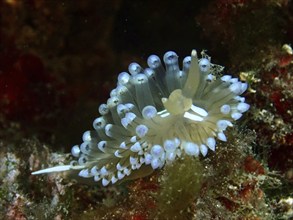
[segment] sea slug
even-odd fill
[[[250,107],[240,95],[247,90],[248,85],[229,75],[221,75],[222,67],[211,63],[211,58],[202,51],[202,56],[199,60],[196,50],[192,50],[191,55],[184,58],[181,71],[178,64],[178,55],[172,51],[166,52],[163,58],[164,66],[158,56],[154,55],[149,56],[147,63],[149,67],[144,69],[138,63],[131,63],[127,72],[123,72],[118,75],[117,87],[111,91],[110,96],[106,104],[100,104],[99,109],[100,117],[96,118],[93,123],[94,130],[85,132],[82,137],[83,143],[72,147],[71,153],[76,159],[68,165],[63,165],[36,171],[31,174],[38,174],[74,170],[78,170],[81,177],[87,178],[91,177],[96,181],[100,181],[105,186],[122,180],[146,175],[156,169],[162,168],[165,164],[172,163],[176,158],[188,156],[195,157],[207,155],[208,149],[216,151],[216,138],[222,141],[227,141],[224,131],[229,127],[233,127],[233,121],[238,120]]]

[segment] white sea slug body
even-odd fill
[[[210,57],[203,53],[203,57],[198,60],[197,53],[194,49],[190,55],[183,60],[182,70],[179,69],[177,53],[170,51],[164,54],[164,67],[159,57],[152,54],[147,61],[149,68],[143,69],[138,63],[130,63],[128,72],[119,73],[117,87],[111,91],[110,96],[106,104],[100,105],[99,112],[101,116],[95,119],[93,123],[94,130],[85,132],[82,138],[84,143],[72,147],[71,153],[76,159],[68,165],[58,166],[34,172],[32,174],[37,174],[73,170],[79,170],[79,177],[91,177],[96,181],[101,181],[103,185],[113,184],[135,172],[142,176],[147,175],[144,170],[152,170],[163,167],[166,163],[170,163],[179,157],[186,156],[196,157],[200,155],[206,156],[209,150],[216,151],[216,138],[222,141],[226,141],[225,131],[227,127],[231,127],[233,121],[238,120],[250,107],[240,95],[247,90],[247,84],[239,81],[238,78],[233,78],[229,75],[217,76],[215,65],[210,62]]]

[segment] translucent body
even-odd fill
[[[178,64],[178,55],[171,50],[164,55],[165,68],[157,55],[151,55],[147,61],[149,68],[143,69],[138,63],[131,63],[129,67],[130,74],[124,72],[118,75],[117,87],[112,92],[107,104],[103,104],[99,107],[99,111],[102,116],[95,119],[93,124],[94,130],[85,132],[83,136],[83,144],[72,147],[72,155],[78,159],[70,163],[75,165],[64,165],[34,172],[33,174],[64,171],[73,169],[80,170],[79,175],[86,178],[91,177],[96,181],[100,181],[104,185],[113,184],[127,178],[132,178],[131,173],[136,172],[135,177],[147,175],[149,171],[163,167],[167,163],[172,163],[176,158],[184,156],[196,157],[200,155],[206,156],[209,150],[216,151],[216,138],[222,141],[228,141],[223,131],[232,126],[233,121],[238,120],[249,107],[244,98],[240,96],[247,89],[247,85],[228,75],[218,77],[214,74],[215,69],[208,56],[204,54],[203,58],[198,60],[196,51],[192,50],[191,56],[186,57],[183,62],[183,67],[181,71]]]

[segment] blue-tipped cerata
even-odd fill
[[[59,166],[41,170],[32,173],[37,174],[73,170],[79,170],[79,176],[87,178],[91,177],[96,181],[100,181],[104,185],[113,184],[137,171],[147,168],[152,170],[161,168],[167,163],[172,163],[176,158],[188,156],[195,157],[201,155],[206,156],[209,150],[216,151],[216,139],[227,141],[224,131],[229,127],[233,126],[233,122],[238,119],[249,109],[249,105],[245,102],[245,98],[240,96],[247,88],[247,84],[229,75],[219,76],[218,72],[221,67],[211,63],[211,58],[202,52],[202,58],[198,59],[197,52],[192,49],[191,56],[185,57],[181,70],[179,67],[177,54],[172,51],[165,53],[163,60],[164,66],[159,56],[151,55],[147,61],[149,67],[143,69],[138,63],[130,63],[129,72],[123,72],[118,75],[117,87],[111,91],[110,96],[106,104],[101,104],[99,108],[100,117],[96,118],[93,123],[94,130],[85,132],[82,137],[83,143],[72,147],[71,153],[76,159],[68,165]]]

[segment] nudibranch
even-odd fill
[[[92,177],[95,181],[100,181],[105,186],[112,183],[129,178],[137,172],[141,176],[147,175],[150,171],[161,168],[166,164],[171,163],[178,158],[188,156],[195,157],[207,155],[209,149],[215,152],[216,146],[216,138],[223,142],[227,141],[224,131],[229,127],[233,127],[233,122],[241,118],[243,113],[249,109],[249,104],[245,103],[245,98],[240,96],[247,90],[248,85],[229,75],[221,75],[222,67],[211,63],[211,58],[203,52],[199,60],[196,50],[192,50],[191,55],[184,58],[181,71],[179,67],[177,53],[170,51],[165,53],[163,58],[164,66],[158,56],[154,55],[149,56],[147,60],[148,67],[144,69],[137,63],[130,64],[127,72],[123,72],[118,75],[117,87],[111,91],[110,96],[106,103],[99,106],[100,117],[96,118],[93,123],[94,130],[84,132],[82,137],[83,143],[72,147],[71,152],[72,156],[76,158],[67,165],[58,166],[37,171],[31,174],[40,174],[73,170],[77,171],[79,176],[86,178]]]

